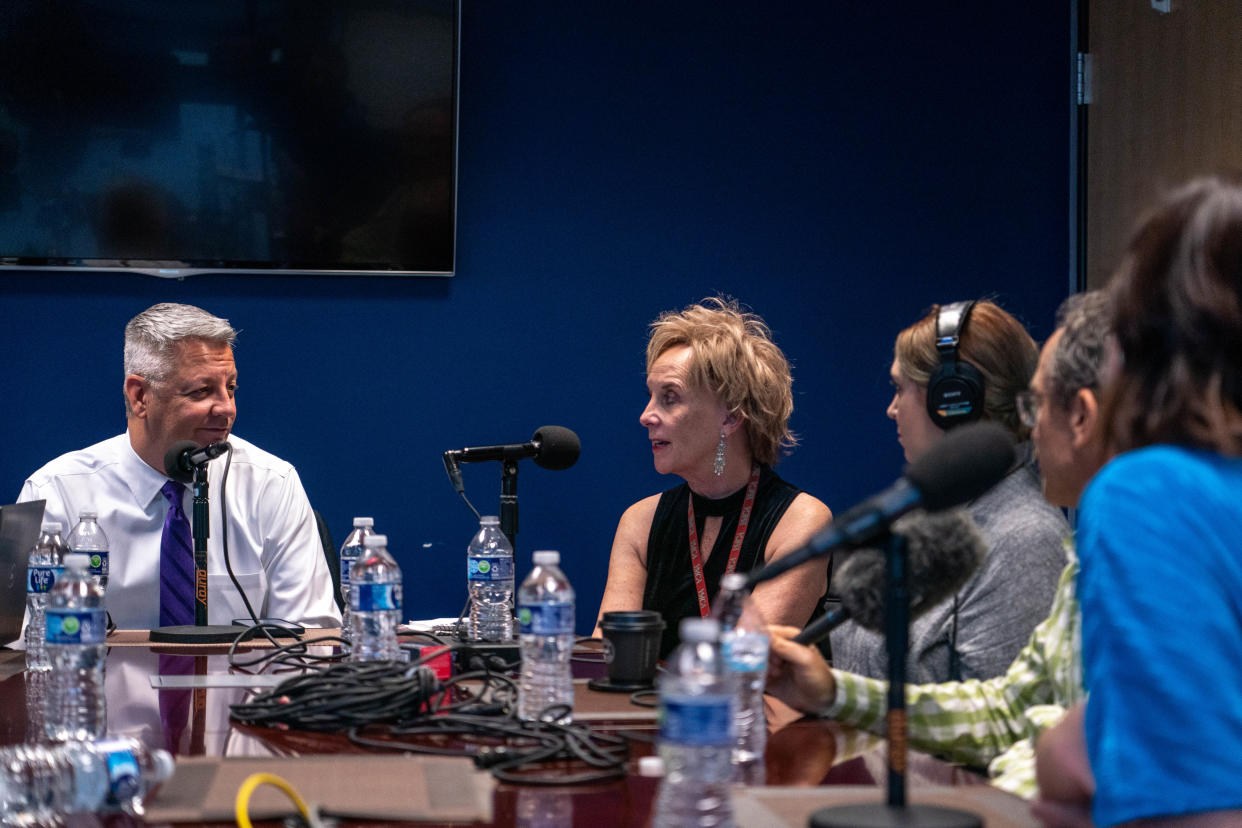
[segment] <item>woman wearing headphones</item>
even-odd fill
[[[886,412],[895,422],[906,460],[912,463],[955,426],[978,420],[990,420],[1008,429],[1017,443],[1018,460],[1001,482],[966,506],[988,546],[987,560],[956,595],[928,609],[911,623],[908,680],[916,684],[997,676],[1010,666],[1037,624],[1047,616],[1065,559],[1064,543],[1070,531],[1062,512],[1042,499],[1039,476],[1033,464],[1028,422],[1033,422],[1034,411],[1019,413],[1018,396],[1026,390],[1038,362],[1038,348],[1018,320],[990,301],[976,301],[934,307],[929,314],[897,335],[891,373],[894,395]],[[883,636],[847,622],[831,634],[833,667],[877,678],[888,676]]]

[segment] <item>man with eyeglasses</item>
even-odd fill
[[[968,765],[987,768],[994,785],[1029,799],[1036,794],[1033,742],[1039,732],[1060,720],[1069,706],[1084,697],[1079,639],[1080,615],[1074,592],[1078,563],[1067,541],[1068,564],[1061,575],[1050,614],[1033,632],[1028,643],[1005,673],[989,680],[907,686],[906,696],[910,746]],[[1019,414],[1031,429],[1045,496],[1054,505],[1072,508],[1106,455],[1098,430],[1100,382],[1106,360],[1109,314],[1106,297],[1099,291],[1071,296],[1058,311],[1058,327],[1044,346],[1029,390],[1018,397]],[[816,649],[790,642],[799,629],[773,626],[772,649],[774,658],[767,691],[794,708],[882,734],[888,683],[829,668]]]

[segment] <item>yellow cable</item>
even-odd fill
[[[317,813],[312,815],[312,811],[291,784],[281,777],[271,773],[261,772],[252,774],[244,780],[238,790],[235,800],[235,817],[238,828],[253,828],[249,814],[249,801],[254,791],[261,785],[269,784],[280,789],[290,798],[309,825],[318,825]]]

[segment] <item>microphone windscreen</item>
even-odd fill
[[[539,450],[533,460],[538,466],[553,470],[562,470],[571,467],[580,456],[580,442],[578,436],[570,429],[558,426],[544,426],[537,430],[533,436],[531,441],[539,444]]]
[[[969,579],[986,557],[987,546],[972,519],[961,509],[936,514],[918,513],[904,517],[894,524],[893,531],[906,538],[912,619],[956,593]],[[835,590],[849,614],[858,624],[868,629],[884,630],[886,567],[886,553],[875,549],[859,549],[849,555],[834,577]]]
[[[174,443],[164,454],[164,469],[167,476],[182,483],[193,483],[193,471],[182,466],[180,462],[181,457],[184,453],[198,448],[198,444],[190,440],[184,440]]]
[[[969,425],[950,431],[907,468],[904,476],[923,494],[922,506],[929,511],[937,511],[965,503],[981,495],[1001,480],[1015,463],[1016,457],[1012,438],[1006,430],[994,423],[984,422]]]

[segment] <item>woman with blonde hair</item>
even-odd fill
[[[648,432],[656,470],[682,478],[682,485],[636,502],[621,517],[614,541],[600,613],[643,608],[660,611],[666,622],[660,657],[666,657],[678,641],[677,627],[681,618],[707,615],[724,573],[748,571],[801,547],[832,518],[826,505],[781,479],[771,468],[796,441],[787,424],[793,408],[789,365],[763,321],[753,313],[744,312],[735,301],[713,298],[676,312],[665,312],[652,324],[647,350],[648,402],[639,419]],[[802,626],[812,615],[826,591],[827,560],[812,561],[756,588],[753,599],[768,622]]]

